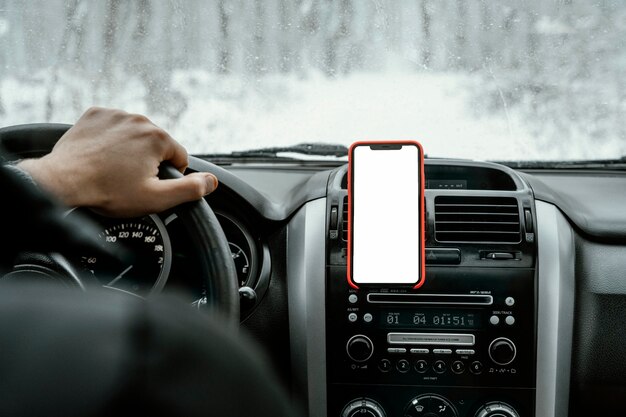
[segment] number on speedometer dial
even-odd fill
[[[128,256],[123,260],[115,261],[88,254],[84,254],[81,258],[81,263],[103,286],[127,292],[144,297],[155,291],[159,291],[164,285],[169,273],[171,262],[171,250],[169,238],[162,222],[158,216],[151,215],[133,219],[115,219],[103,217],[90,212],[82,211],[82,214],[86,215],[100,227],[97,237],[103,247],[114,253],[124,253]]]

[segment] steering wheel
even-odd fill
[[[184,226],[193,243],[194,248],[197,252],[197,256],[203,281],[206,287],[207,306],[221,313],[234,322],[238,322],[240,312],[237,275],[226,237],[214,213],[205,199],[179,205],[174,210]],[[49,153],[60,138],[71,126],[63,124],[28,124],[7,127],[0,129],[0,146],[19,158],[39,157]],[[182,174],[169,164],[162,164],[159,171],[159,177],[163,179],[181,178]]]

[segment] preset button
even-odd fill
[[[470,370],[472,373],[477,375],[482,373],[483,368],[483,364],[479,361],[473,361],[470,366]]]
[[[451,366],[451,369],[454,373],[459,374],[463,373],[465,370],[465,364],[461,361],[454,361]]]
[[[396,365],[397,370],[403,373],[405,373],[409,371],[410,369],[410,365],[408,361],[404,359],[402,359],[398,361]]]
[[[445,372],[447,367],[445,362],[441,360],[439,360],[433,363],[433,369],[435,372],[440,374]]]
[[[390,360],[386,359],[381,359],[378,366],[380,371],[385,372],[387,372],[391,370],[391,364]]]
[[[419,360],[415,362],[415,370],[419,373],[425,373],[428,369],[428,362],[425,360]]]

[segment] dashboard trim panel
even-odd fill
[[[301,387],[309,417],[326,417],[326,394],[325,323],[325,270],[326,198],[321,198],[307,203],[297,212],[287,226],[287,281],[292,373],[295,387]]]
[[[538,249],[538,298],[537,349],[536,417],[564,417],[568,415],[571,358],[573,331],[575,277],[574,269],[575,261],[574,237],[571,227],[556,206],[536,200]]]

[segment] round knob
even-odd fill
[[[360,398],[352,401],[345,406],[341,414],[341,417],[387,417],[382,407],[376,402],[370,399],[366,398]]]
[[[405,417],[457,417],[458,415],[456,410],[450,401],[443,397],[435,394],[424,394],[412,399],[406,407],[404,413]]]
[[[492,341],[489,347],[489,355],[493,362],[499,365],[507,365],[511,363],[515,359],[516,355],[516,349],[515,345],[511,340],[506,338],[500,337]]]
[[[519,415],[515,409],[511,406],[505,403],[499,402],[491,402],[484,405],[479,409],[475,415],[475,417],[519,417]]]
[[[373,343],[367,336],[361,335],[355,335],[348,340],[346,347],[347,353],[350,358],[356,362],[363,362],[368,360],[372,356],[374,349]]]

